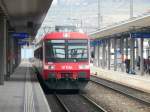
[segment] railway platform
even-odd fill
[[[122,72],[110,70],[99,68],[100,67],[91,66],[91,74],[97,77],[111,81],[117,83],[133,88],[137,89],[138,90],[144,91],[145,92],[150,93],[150,75],[142,75],[144,76],[139,75],[135,75],[129,74]]]
[[[12,74],[10,78],[7,82],[6,80],[4,86],[0,86],[0,112],[51,112],[44,94],[40,86],[40,85],[31,69],[31,64],[30,66],[29,62],[22,62],[18,68],[15,71],[13,75]]]

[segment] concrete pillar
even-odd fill
[[[14,48],[13,44],[14,46],[14,40],[11,36],[11,34],[9,34],[9,51],[8,55],[9,59],[9,74],[10,76],[13,72],[13,58]]]
[[[100,67],[100,46],[98,44],[98,67]]]
[[[102,67],[104,70],[105,66],[105,51],[106,53],[105,49],[105,45],[103,41],[102,48]]]
[[[2,16],[0,16],[0,53],[1,51],[0,60],[1,64],[0,65],[0,85],[3,85],[4,83],[4,78],[6,74],[6,69],[7,71],[6,66],[6,30],[7,32],[6,28],[7,30],[6,25],[6,18]]]
[[[126,38],[126,59],[128,59],[128,38]]]
[[[104,67],[107,67],[107,51],[106,47],[107,45],[107,41],[105,39],[104,46]]]
[[[116,43],[117,45],[117,40],[118,39],[114,38],[114,71],[117,71],[117,46]]]
[[[19,46],[19,47],[18,51],[19,49],[18,54],[18,66],[20,64],[21,60],[21,46]]]
[[[19,62],[19,47],[20,46],[16,45],[16,49],[17,47],[16,52],[16,68],[18,66]]]
[[[11,36],[10,38],[10,47],[11,45],[10,50],[10,73],[11,75],[14,71],[14,63],[13,65],[14,61],[14,40]]]
[[[95,52],[94,65],[97,66],[98,66],[98,46],[95,46]]]
[[[102,56],[103,56],[102,51],[103,53],[102,48],[102,44],[100,44],[100,49],[99,47],[100,52],[99,57],[100,55],[100,63],[101,69],[103,67]]]
[[[120,40],[120,47],[121,59],[121,71],[124,72],[124,39],[123,36]]]
[[[7,22],[5,18],[4,19],[4,41],[3,54],[4,52],[3,57],[4,55],[3,59],[4,63],[4,68],[3,66],[4,71],[3,74],[4,72],[4,77],[6,77],[7,73],[7,32],[8,34],[7,29]]]
[[[105,56],[106,54],[105,59],[105,66],[107,69],[108,65],[108,40],[106,40],[105,45]]]
[[[8,23],[7,21],[7,26],[6,39],[6,79],[9,78],[10,74],[10,58],[9,60],[10,54],[10,39],[8,29],[9,25],[8,27]]]
[[[6,55],[7,61],[7,76],[6,77],[10,76],[10,62],[9,58],[10,50],[10,45],[9,41],[10,43],[9,39],[8,34],[7,32],[7,45],[6,43],[7,47],[7,52],[6,53],[7,57]]]
[[[135,66],[134,68],[135,64],[134,62],[135,58],[135,54],[134,49],[135,43],[133,38],[131,38],[130,41],[130,64],[131,72],[135,72]]]
[[[18,40],[16,39],[15,38],[14,45],[14,64],[13,62],[14,66],[14,70],[16,68],[18,63],[17,64],[18,56],[18,45],[17,44]]]
[[[136,60],[137,60],[139,55],[139,51],[138,48],[139,48],[138,44],[138,40],[137,39],[135,40],[136,44]]]
[[[16,39],[14,39],[14,47],[13,56],[14,54],[13,59],[13,69],[15,69],[16,65]]]
[[[144,75],[144,66],[143,53],[143,38],[141,38],[140,41],[140,47],[139,45],[140,51],[140,74],[143,75]]]
[[[107,49],[108,54],[107,52],[108,56],[107,54],[108,58],[107,57],[108,60],[108,70],[110,70],[110,55],[111,57],[110,52],[110,39],[108,39],[108,51]]]

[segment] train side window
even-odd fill
[[[43,50],[41,46],[40,51],[40,60],[43,60]]]
[[[95,56],[93,50],[91,53],[91,58],[94,58]]]

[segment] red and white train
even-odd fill
[[[89,38],[86,34],[78,32],[50,32],[52,33],[47,33],[36,45],[35,52],[34,50],[35,61],[34,65],[41,78],[47,86],[51,89],[82,89],[86,84],[90,78],[90,74],[89,59],[90,58],[89,51],[90,42]]]

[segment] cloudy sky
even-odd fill
[[[83,29],[86,33],[86,30],[88,33],[97,29],[98,27],[97,22],[98,24],[97,14],[98,16],[98,0],[53,0],[52,6],[50,8],[40,30],[38,31],[37,38],[40,38],[42,35],[43,34],[50,30],[50,28],[46,28],[49,27],[53,27],[56,25],[71,25],[69,24],[77,25],[81,25],[81,21],[82,23]],[[125,20],[129,19],[130,11],[130,0],[100,0],[101,2],[101,17],[102,15],[101,27],[102,27],[115,23]],[[134,17],[135,17],[144,13],[149,12],[150,12],[150,0],[133,0],[134,2]],[[22,49],[22,58],[28,58],[33,57],[33,49]],[[43,27],[47,26],[48,27],[44,28]]]
[[[47,26],[49,27],[53,27],[56,25],[76,25],[81,26],[81,22],[82,24],[83,30],[89,32],[96,30],[98,26],[97,24],[98,22],[98,0],[53,0],[53,2],[51,8],[50,8],[41,28],[37,36],[38,37],[45,32],[49,30],[48,28],[44,30],[43,31],[43,27]],[[130,15],[130,0],[100,0],[101,12],[100,10],[101,16],[101,27],[102,27],[115,23],[125,20],[129,19]],[[134,2],[134,17],[135,17],[142,14],[143,13],[150,12],[150,0],[133,0]]]

